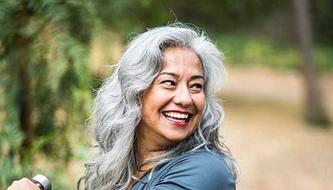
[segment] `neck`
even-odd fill
[[[160,155],[164,153],[168,146],[168,143],[166,142],[161,141],[161,138],[154,138],[154,135],[152,135],[145,131],[144,127],[142,127],[137,131],[136,138],[136,153],[137,165],[139,166],[138,170],[141,171],[146,171],[151,169],[154,167],[154,163],[143,164],[146,160]]]
[[[145,139],[139,138],[136,143],[137,152],[137,163],[140,167],[141,164],[143,167],[139,169],[142,170],[146,170],[143,168],[147,168],[147,166],[146,165],[145,163],[143,166],[142,163],[148,159],[155,157],[164,153],[163,148],[159,146],[154,145],[146,141]],[[152,164],[148,164],[147,165],[151,165]],[[151,169],[152,168],[148,168],[149,169]]]

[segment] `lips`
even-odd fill
[[[166,118],[168,120],[173,124],[177,126],[186,126],[190,120],[192,114],[187,112],[171,111],[167,111],[163,112],[163,114]]]

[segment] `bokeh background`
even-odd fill
[[[306,190],[333,189],[332,179],[333,173],[333,133],[332,129],[333,105],[333,2],[329,0],[148,0],[48,0],[41,1],[30,0],[9,0],[0,2],[0,189],[4,189],[15,179],[42,173],[50,177],[53,183],[54,189],[75,189],[77,180],[84,174],[84,161],[92,154],[89,148],[92,144],[87,127],[94,95],[104,79],[112,72],[112,68],[131,38],[149,28],[179,21],[205,31],[226,56],[224,62],[228,72],[228,79],[223,91],[219,93],[225,109],[225,121],[221,129],[221,135],[237,160],[241,171],[238,184],[239,190]]]

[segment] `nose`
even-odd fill
[[[193,101],[190,93],[189,90],[186,85],[182,85],[184,86],[178,86],[174,96],[173,101],[176,105],[179,105],[183,107],[187,107],[191,105],[192,105]]]

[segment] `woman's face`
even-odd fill
[[[154,146],[165,146],[177,143],[183,140],[194,132],[200,123],[203,112],[206,102],[204,90],[204,79],[202,65],[197,55],[191,50],[187,48],[167,48],[164,53],[164,63],[161,71],[152,84],[144,93],[142,99],[142,120],[138,130],[138,137]]]

